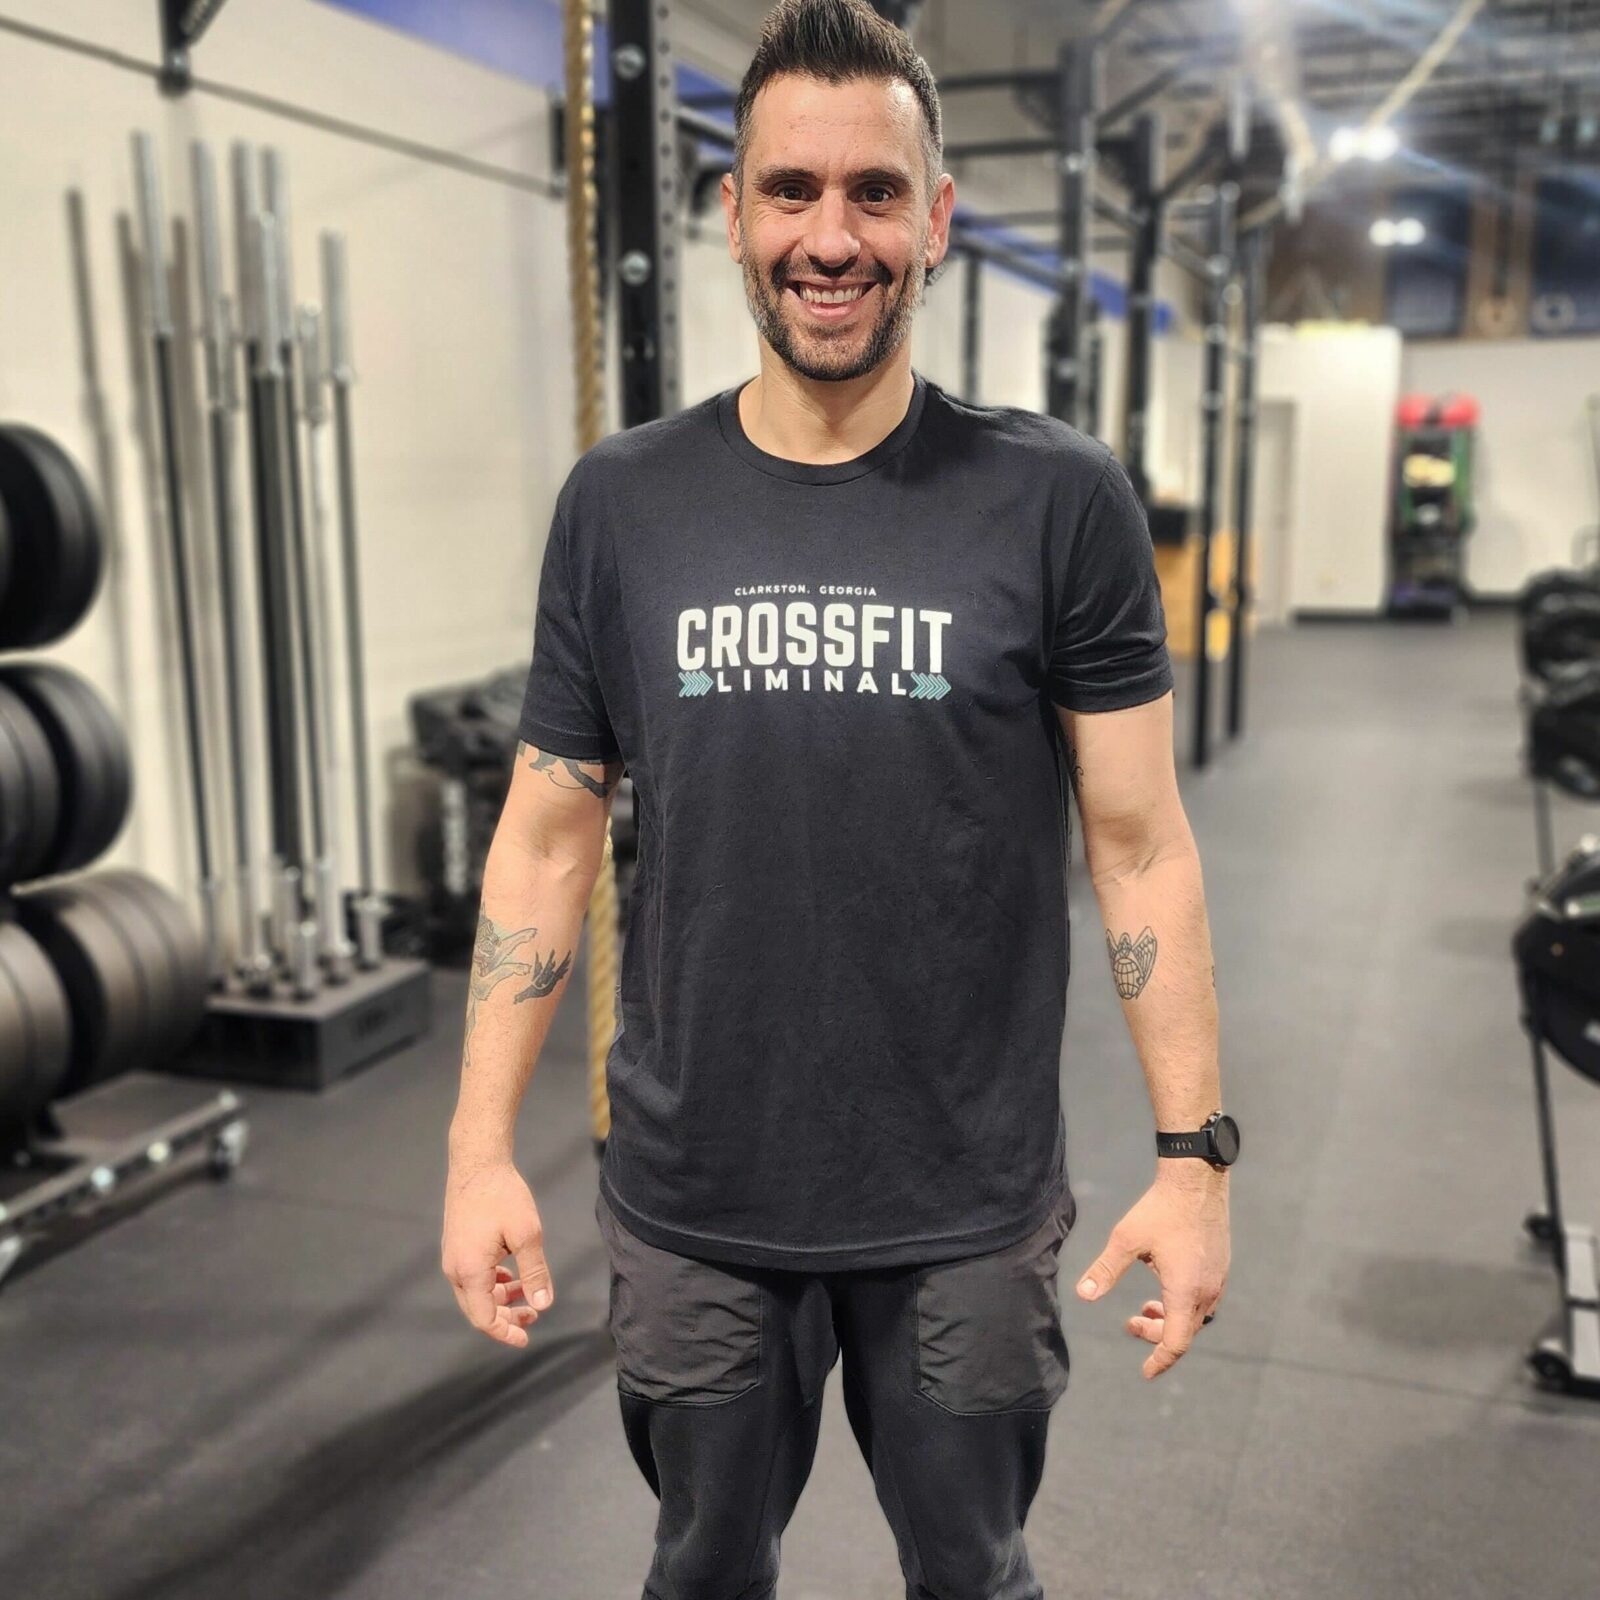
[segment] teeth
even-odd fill
[[[860,298],[865,291],[865,286],[858,286],[849,289],[821,291],[802,285],[799,290],[801,297],[809,303],[828,304],[845,304]]]

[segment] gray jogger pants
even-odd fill
[[[811,1273],[714,1263],[658,1249],[625,1229],[601,1195],[595,1208],[610,1260],[610,1317],[624,1430],[633,1457],[660,1503],[655,1552],[642,1600],[774,1600],[782,1537],[809,1474],[818,1437],[824,1382],[840,1354],[846,1412],[897,1545],[908,1600],[1042,1600],[1025,1546],[1022,1527],[1042,1476],[1050,1412],[1069,1380],[1056,1280],[1059,1251],[1077,1216],[1069,1188],[1043,1225],[1025,1240],[997,1251],[930,1266]]]

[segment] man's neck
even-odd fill
[[[761,372],[739,394],[739,417],[745,434],[759,449],[785,460],[820,465],[848,462],[866,454],[891,433],[905,417],[915,388],[908,349],[904,347],[892,358],[861,378],[832,383],[801,378],[763,346]]]

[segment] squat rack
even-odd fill
[[[1094,218],[1114,225],[1129,253],[1126,345],[1122,413],[1122,458],[1159,542],[1182,542],[1198,531],[1197,617],[1191,758],[1197,768],[1209,764],[1212,739],[1211,618],[1228,614],[1226,730],[1234,740],[1244,733],[1245,630],[1255,596],[1249,577],[1250,497],[1265,239],[1259,228],[1239,235],[1239,192],[1252,151],[1249,106],[1238,92],[1220,120],[1170,175],[1163,173],[1164,128],[1150,102],[1201,66],[1168,66],[1109,105],[1102,102],[1106,44],[1133,8],[1111,0],[1101,30],[1062,43],[1054,69],[982,72],[946,78],[939,93],[1007,89],[1051,131],[1042,135],[946,145],[947,160],[1049,155],[1057,168],[1057,206],[1051,211],[953,219],[950,247],[965,258],[962,347],[965,391],[976,393],[981,262],[1001,266],[1053,294],[1046,339],[1045,402],[1050,415],[1092,432],[1098,407],[1099,338],[1088,268]],[[733,102],[731,90],[678,100],[673,66],[670,0],[608,0],[612,107],[612,158],[618,334],[623,428],[669,414],[680,406],[679,320],[682,231],[679,201],[684,142],[732,149],[733,128],[706,109]],[[1155,264],[1162,256],[1188,271],[1203,287],[1205,355],[1202,391],[1202,491],[1198,508],[1152,504],[1148,460]],[[1211,562],[1221,500],[1227,360],[1239,366],[1232,473],[1236,546],[1232,577],[1225,595],[1212,583]],[[990,236],[985,227],[1027,221],[1055,227],[1054,258]],[[876,10],[906,27],[918,8],[914,0],[874,0]],[[1203,222],[1207,234],[1200,250],[1169,226],[1176,220]],[[1128,200],[1120,202],[1097,187],[1102,165],[1120,180]],[[1242,338],[1230,343],[1231,312],[1242,301]],[[1180,197],[1197,184],[1207,186],[1189,202]]]
[[[1237,224],[1240,187],[1251,151],[1249,107],[1237,90],[1227,112],[1170,175],[1163,172],[1164,124],[1148,104],[1194,69],[1171,65],[1109,105],[1103,104],[1104,33],[1064,41],[1054,72],[982,72],[940,82],[940,93],[1008,87],[1055,131],[1048,135],[947,144],[947,160],[1050,155],[1058,168],[1057,210],[997,214],[990,222],[1055,228],[1061,281],[1047,331],[1047,410],[1084,431],[1093,431],[1098,411],[1098,348],[1087,264],[1090,248],[1104,248],[1109,241],[1090,237],[1091,218],[1113,225],[1129,254],[1121,456],[1159,542],[1179,543],[1197,531],[1196,632],[1191,759],[1196,768],[1209,764],[1212,742],[1211,618],[1228,614],[1226,731],[1234,740],[1243,734],[1247,619],[1255,598],[1249,577],[1251,485],[1265,237],[1259,229],[1240,234]],[[1203,291],[1202,472],[1199,507],[1173,507],[1152,503],[1148,455],[1156,261],[1163,256],[1190,273]],[[1239,367],[1231,466],[1236,544],[1232,576],[1225,594],[1212,583],[1212,558],[1222,499],[1227,360]],[[1121,203],[1096,186],[1102,164],[1120,179],[1128,198]],[[1207,234],[1200,249],[1172,228],[1177,221],[1201,221]],[[1234,305],[1241,305],[1241,338],[1229,342]],[[1117,8],[1110,23],[1114,30],[1128,11]],[[1196,185],[1205,185],[1187,202],[1180,197]]]

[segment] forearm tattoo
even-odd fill
[[[587,762],[541,750],[520,740],[517,749],[518,760],[526,760],[531,770],[545,772],[556,787],[571,790],[583,789],[601,799],[609,798],[619,782],[625,766],[620,759],[604,762]]]
[[[569,951],[558,967],[554,950],[542,962],[535,951],[522,952],[537,936],[538,928],[529,927],[512,932],[505,930],[480,909],[474,953],[471,990],[474,1002],[488,999],[495,989],[508,978],[530,978],[528,986],[513,997],[516,1003],[549,995],[569,970],[573,952]]]
[[[558,967],[554,951],[542,961],[535,950],[529,949],[538,932],[536,926],[508,932],[480,909],[470,982],[465,1034],[465,1062],[470,1066],[478,1009],[506,979],[529,979],[527,986],[513,996],[514,1004],[551,994],[570,969],[573,953],[570,949]]]
[[[1106,940],[1115,984],[1119,997],[1124,1000],[1134,1000],[1143,991],[1153,970],[1157,956],[1157,940],[1152,930],[1146,926],[1135,943],[1125,931],[1117,941],[1107,929]]]

